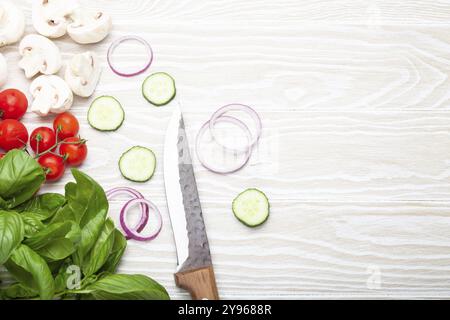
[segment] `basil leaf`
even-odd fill
[[[19,212],[31,212],[35,214],[42,221],[47,219],[51,217],[62,207],[66,200],[64,196],[54,193],[45,193],[32,198],[14,209]]]
[[[67,233],[66,238],[71,240],[72,242],[73,243],[78,245],[78,244],[81,240],[81,230],[78,224],[74,223],[72,223],[72,227],[70,231]]]
[[[169,300],[170,298],[165,288],[149,277],[142,275],[110,274],[100,279],[96,282],[79,291],[78,293],[85,294],[97,300]]]
[[[56,292],[64,292],[68,289],[74,289],[70,286],[76,286],[78,282],[81,287],[81,281],[82,279],[81,272],[78,266],[73,265],[70,260],[66,260],[60,267],[55,277],[55,282]]]
[[[76,169],[72,169],[72,173],[77,183],[72,182],[67,184],[65,189],[66,193],[66,203],[57,213],[52,220],[53,222],[71,220],[79,224],[81,231],[80,236],[80,240],[77,251],[73,256],[73,261],[80,266],[84,265],[84,260],[87,256],[89,252],[95,244],[102,230],[105,223],[108,210],[108,202],[104,190],[93,179]]]
[[[105,219],[101,216],[97,216],[88,223],[84,227],[81,231],[80,237],[80,241],[78,244],[78,249],[72,257],[74,262],[78,265],[84,265],[84,260],[95,243],[98,238],[101,231],[105,223]]]
[[[39,214],[31,212],[21,212],[20,216],[24,224],[25,236],[26,238],[30,237],[35,234],[41,230],[45,228],[45,226],[42,222],[42,216]]]
[[[82,269],[85,276],[90,276],[96,272],[104,265],[108,258],[114,245],[115,235],[114,233],[115,229],[114,224],[111,219],[107,219],[99,236],[95,244],[89,254],[89,258],[85,260]]]
[[[74,253],[76,249],[74,245],[70,239],[65,239],[65,238],[51,242],[42,248],[35,251],[42,256],[48,261],[57,261],[62,260]]]
[[[65,197],[67,202],[57,215],[55,216],[54,220],[61,221],[67,220],[68,218],[77,222],[80,226],[82,228],[88,224],[93,218],[100,216],[105,219],[109,208],[105,193],[101,186],[90,177],[76,169],[72,169],[72,173],[76,181],[76,183],[71,182],[65,185]]]
[[[2,200],[0,204],[4,209],[11,209],[23,203],[31,198],[39,189],[42,184],[45,180],[45,173],[41,166],[30,156],[24,151],[15,149],[8,152],[0,163],[0,196]]]
[[[82,209],[83,207],[80,223],[81,228],[91,221],[94,217],[101,216],[105,218],[109,209],[109,205],[104,191],[101,186],[88,176],[81,172],[73,168],[72,173],[77,183],[77,193],[76,204],[82,204]]]
[[[56,261],[64,259],[72,254],[75,250],[75,246],[71,239],[67,239],[67,235],[72,231],[73,226],[73,222],[69,221],[68,222],[56,223],[50,224],[44,229],[35,234],[24,241],[24,244],[28,245],[33,250],[34,250],[49,261]]]
[[[76,190],[77,186],[75,182],[70,182],[65,185],[65,198],[67,202],[66,203],[63,207],[58,210],[51,220],[51,222],[76,221],[75,222],[79,223],[79,219],[77,219],[76,213],[73,209],[70,203],[76,203]],[[69,204],[69,200],[70,198],[70,202]]]
[[[6,288],[0,289],[0,300],[3,299],[16,299],[21,298],[19,299],[31,298],[35,297],[38,295],[37,291],[30,289],[25,287],[19,283],[15,283]]]
[[[71,232],[73,222],[67,221],[69,222],[56,223],[50,224],[44,229],[24,241],[24,243],[30,247],[31,249],[36,250],[46,246],[54,240],[58,240],[65,237],[70,230]]]
[[[100,271],[113,273],[115,272],[127,246],[127,242],[124,236],[118,229],[114,230],[114,245],[109,256],[107,260],[103,266],[100,270]]]
[[[62,292],[66,290],[67,288],[67,279],[69,275],[66,271],[67,271],[67,269],[63,267],[59,270],[61,271],[55,276],[55,292]]]
[[[15,212],[11,211],[0,211],[0,265],[5,263],[8,260],[11,253],[15,248],[19,246],[22,241],[24,237],[24,225],[22,220],[19,215]]]
[[[52,299],[54,295],[55,285],[50,269],[44,259],[26,245],[22,244],[14,250],[11,255],[9,260],[4,264],[7,269],[17,281],[25,287],[37,291],[41,299]]]

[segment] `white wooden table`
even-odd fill
[[[82,169],[107,188],[126,185],[137,188],[160,207],[165,225],[160,236],[151,243],[130,242],[120,272],[148,274],[166,286],[172,298],[189,298],[185,292],[175,287],[172,275],[176,266],[176,253],[165,200],[162,166],[162,152],[165,129],[172,110],[171,106],[156,108],[148,104],[140,95],[140,85],[145,75],[127,79],[114,75],[106,65],[106,50],[115,38],[128,34],[143,36],[153,45],[155,59],[149,72],[165,71],[175,76],[192,145],[196,131],[216,108],[232,101],[253,105],[263,117],[264,131],[260,146],[247,167],[235,174],[220,176],[207,171],[195,160],[195,168],[221,297],[225,299],[359,298],[420,297],[450,297],[450,1],[412,0],[358,0],[321,1],[315,0],[227,0],[137,0],[117,1],[83,1],[88,7],[104,9],[113,16],[114,32],[99,45],[80,46],[66,37],[56,41],[66,61],[76,52],[93,49],[102,57],[104,71],[95,96],[112,94],[121,101],[126,111],[126,122],[117,133],[99,133],[87,125],[86,114],[91,99],[76,99],[73,111],[81,121],[83,137],[89,140],[89,157]],[[262,228],[247,229],[233,217],[230,207],[232,199],[246,187],[258,187],[266,192],[271,202],[271,218]],[[156,152],[159,165],[153,180],[143,184],[130,183],[121,177],[116,164],[121,153],[133,145],[146,145]],[[10,65],[10,86],[27,91],[29,83],[17,67],[17,45],[2,49]],[[29,129],[52,122],[28,113],[24,119]],[[28,32],[32,33],[30,1],[20,0],[19,4],[27,13]],[[63,192],[63,185],[72,178],[68,173],[63,181],[49,186],[45,190]],[[120,198],[112,204],[110,215],[116,216],[121,203]],[[131,53],[122,60],[143,58]]]

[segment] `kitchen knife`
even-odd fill
[[[189,291],[193,299],[198,300],[204,299],[215,300],[219,299],[206,231],[202,215],[202,211],[188,145],[183,117],[179,106],[176,106],[167,128],[164,150],[164,177],[167,203],[177,251],[178,265],[175,280],[177,286]]]

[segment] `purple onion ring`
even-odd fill
[[[111,199],[118,194],[126,194],[131,196],[135,199],[142,199],[144,198],[142,194],[138,191],[134,189],[127,187],[119,187],[108,190],[106,193],[106,196],[109,201]],[[141,208],[141,216],[139,221],[135,227],[134,228],[137,232],[141,232],[145,227],[148,222],[149,216],[149,208],[147,204],[143,203],[140,204]]]
[[[206,121],[201,128],[198,133],[196,139],[196,153],[199,160],[202,165],[207,169],[213,172],[221,174],[233,173],[241,169],[249,160],[252,152],[252,148],[248,148],[246,152],[245,157],[234,167],[230,169],[227,169],[215,167],[206,162],[201,152],[200,143],[201,138],[209,127],[210,121]],[[216,119],[216,122],[228,122],[236,125],[247,133],[247,140],[248,142],[252,139],[251,133],[248,127],[241,121],[233,117],[229,116],[222,116]]]
[[[125,204],[120,213],[120,224],[127,236],[134,240],[143,241],[149,241],[155,239],[160,232],[162,228],[163,223],[162,221],[162,217],[157,207],[151,201],[144,199],[139,198],[135,198],[130,200]],[[158,224],[157,229],[155,232],[148,236],[143,236],[141,235],[131,228],[128,227],[126,223],[126,215],[130,207],[138,203],[144,204],[146,205],[155,212],[156,220]]]
[[[153,60],[153,52],[151,47],[149,43],[144,39],[140,37],[136,36],[124,36],[119,38],[112,43],[108,50],[107,55],[107,61],[112,71],[118,75],[124,77],[132,77],[140,74],[146,71],[150,66]],[[114,66],[112,57],[116,48],[124,42],[130,40],[134,40],[139,42],[145,46],[147,50],[149,57],[149,61],[145,66],[138,70],[129,73],[120,71]]]
[[[237,103],[233,103],[224,106],[218,109],[211,117],[209,122],[209,126],[212,136],[216,142],[226,149],[243,153],[245,153],[255,145],[261,136],[262,126],[261,120],[259,116],[255,110],[249,106],[242,104]],[[256,126],[256,134],[249,142],[246,147],[242,149],[228,146],[220,142],[220,141],[217,137],[215,129],[215,125],[224,114],[231,111],[241,111],[246,113],[250,115],[254,121]]]

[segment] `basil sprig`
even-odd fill
[[[0,299],[170,299],[167,291],[159,283],[144,275],[114,274],[126,248],[127,243],[121,232],[115,228],[113,221],[107,217],[108,203],[105,193],[101,186],[88,176],[75,169],[71,170],[76,182],[69,182],[65,187],[65,195],[50,193],[35,195],[45,180],[45,173],[38,163],[23,150],[11,150],[0,162],[0,264],[6,268],[16,282],[0,285]]]

